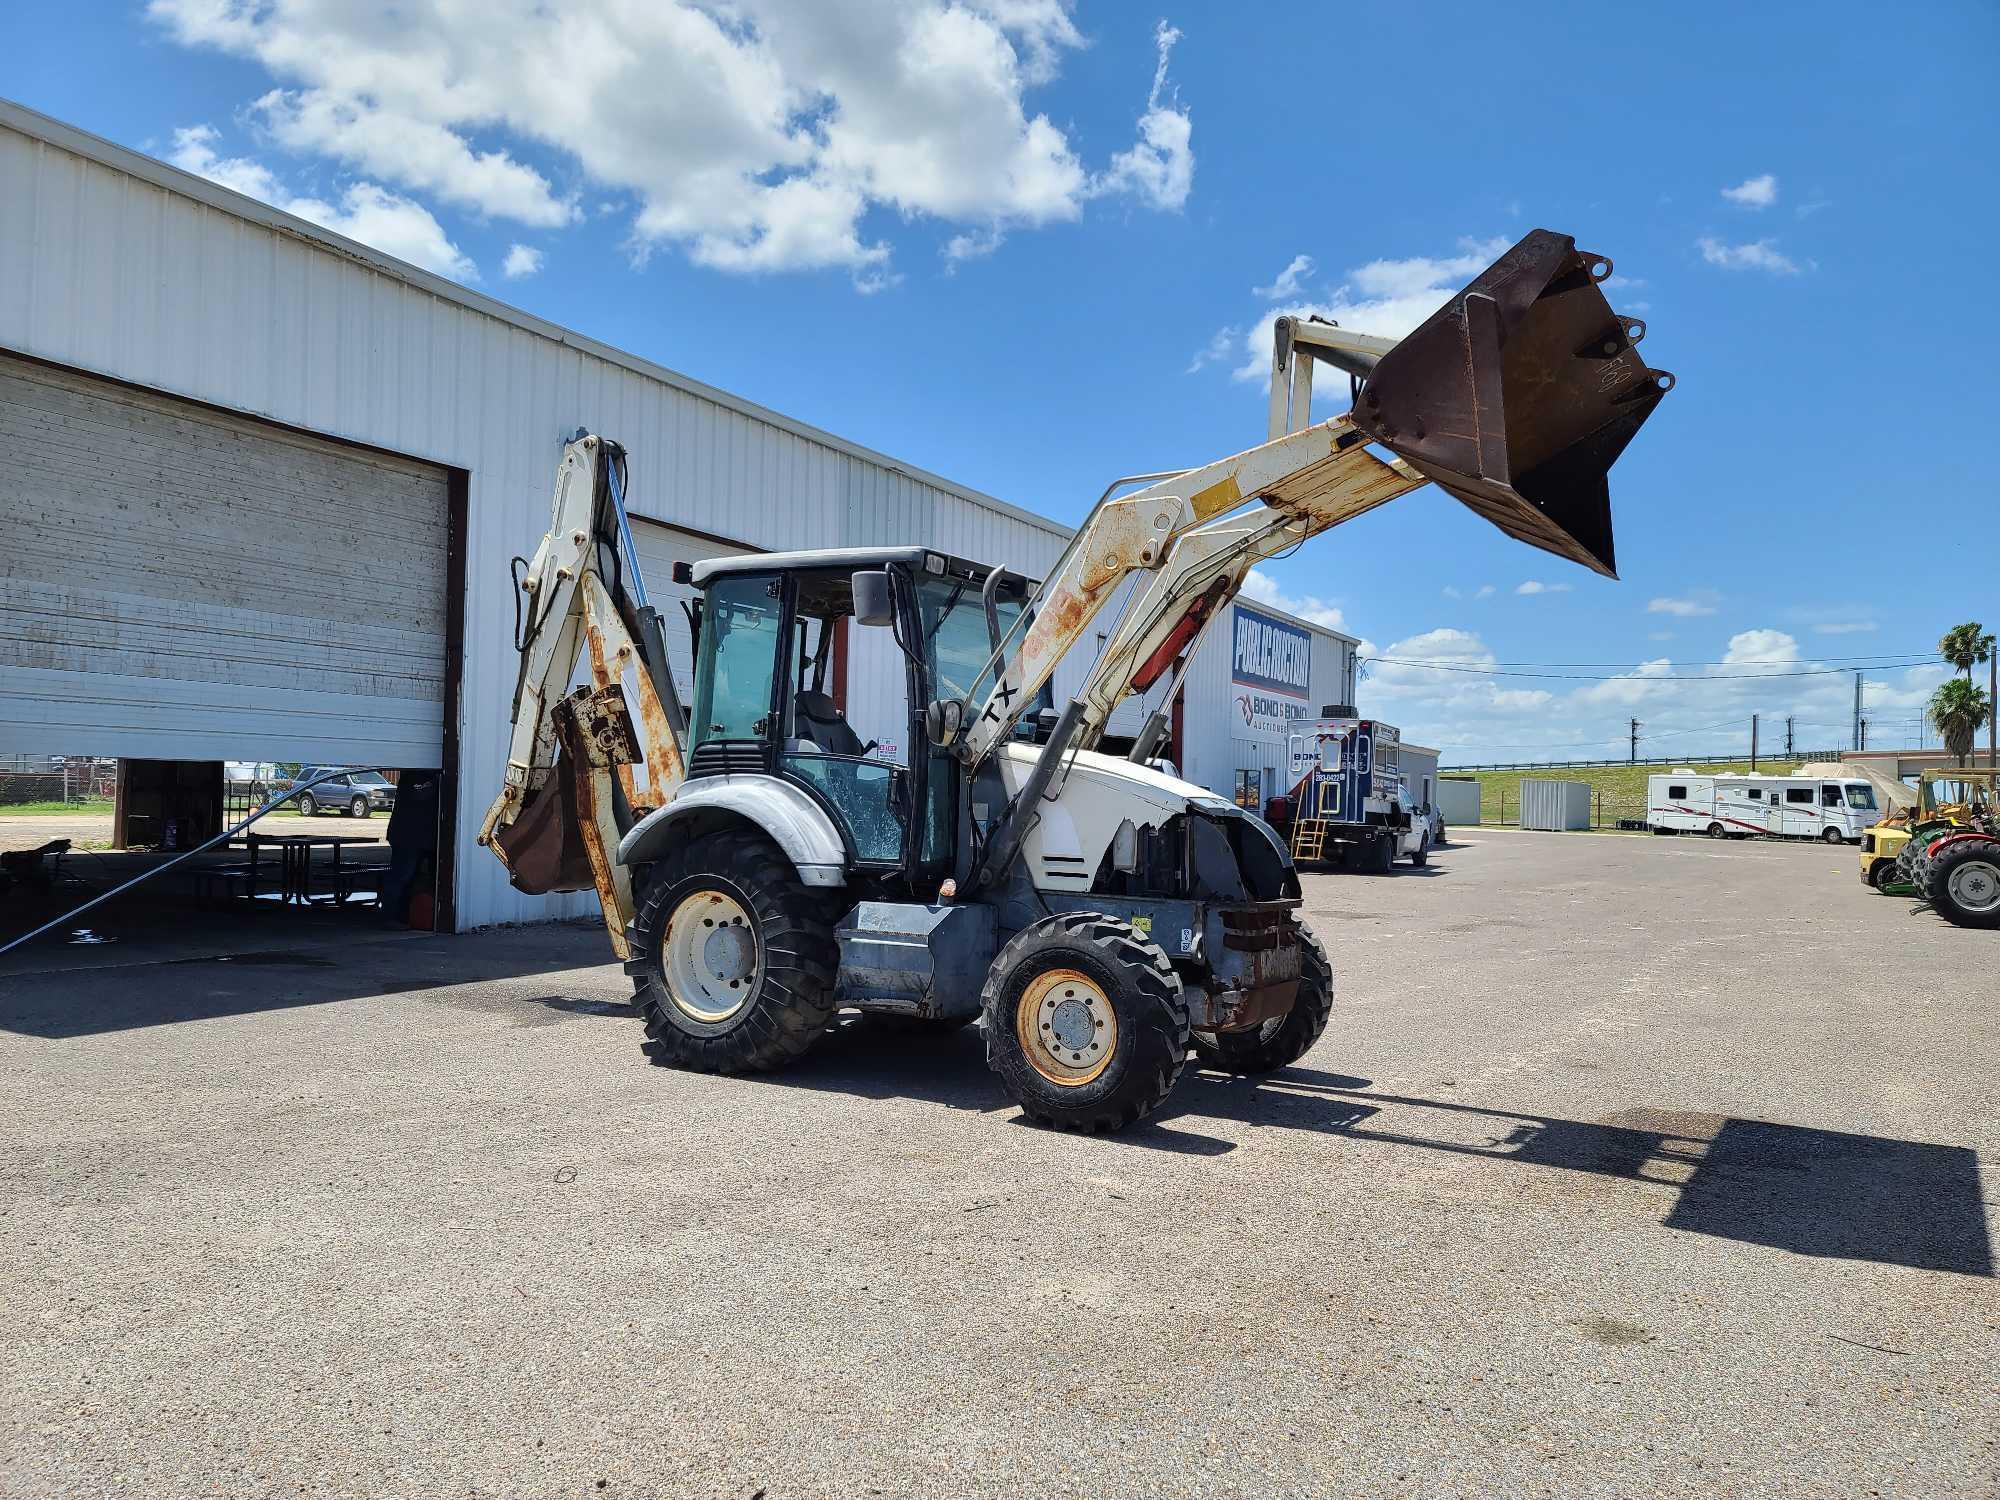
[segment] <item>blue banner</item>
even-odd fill
[[[1232,679],[1236,684],[1305,700],[1310,698],[1312,639],[1311,631],[1238,604],[1234,609],[1232,652]]]

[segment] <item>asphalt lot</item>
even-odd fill
[[[1209,1496],[1487,1494],[1993,1495],[2000,1487],[2000,1310],[1992,1248],[2000,1214],[2000,934],[1967,932],[1861,887],[1852,849],[1483,831],[1436,855],[1430,873],[1309,877],[1308,903],[1342,977],[1333,1026],[1302,1066],[1258,1083],[1190,1071],[1158,1121],[1119,1138],[1079,1138],[1024,1126],[983,1067],[977,1032],[930,1043],[838,1033],[799,1069],[757,1080],[698,1077],[647,1067],[600,933],[577,927],[382,941],[171,965],[26,975],[0,985],[0,1118],[8,1143],[0,1237],[0,1494],[13,1495]]]
[[[51,840],[68,838],[78,847],[108,848],[112,836],[113,818],[109,813],[84,812],[22,815],[0,812],[0,851],[36,848]],[[311,819],[281,812],[272,814],[255,827],[262,833],[307,833],[386,838],[388,815],[380,812],[364,820],[340,815],[317,815]],[[229,814],[228,822],[233,825],[245,814]]]

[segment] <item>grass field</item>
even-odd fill
[[[1593,788],[1593,823],[1612,828],[1619,818],[1644,819],[1648,776],[1674,770],[1673,766],[1654,764],[1452,773],[1447,769],[1444,774],[1468,774],[1481,783],[1481,822],[1485,824],[1512,824],[1518,821],[1522,779],[1570,780],[1588,782]],[[1701,773],[1748,772],[1753,768],[1745,761],[1683,762]],[[1795,768],[1792,762],[1760,760],[1758,769],[1767,774],[1784,774]]]
[[[114,809],[114,803],[108,799],[73,802],[45,801],[11,804],[0,804],[0,816],[73,816],[99,814],[110,815]]]

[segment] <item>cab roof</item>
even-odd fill
[[[862,570],[901,564],[917,572],[981,583],[991,571],[991,566],[920,546],[879,548],[838,548],[766,553],[749,553],[696,561],[691,568],[691,580],[696,587],[704,587],[713,579],[732,575],[825,570]]]

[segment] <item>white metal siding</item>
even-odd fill
[[[1438,781],[1438,805],[1448,826],[1456,827],[1473,827],[1479,824],[1481,813],[1481,785],[1476,779],[1445,776]]]
[[[154,394],[0,355],[0,593],[0,750],[190,759],[288,760],[415,767],[442,763],[447,493],[443,471],[305,437]]]
[[[465,927],[590,911],[592,897],[529,898],[511,890],[498,863],[471,841],[501,777],[517,662],[508,633],[513,611],[507,560],[532,549],[547,523],[550,488],[562,441],[581,424],[624,442],[631,452],[632,510],[662,522],[771,549],[925,540],[947,551],[1040,574],[1061,550],[1066,530],[594,343],[204,182],[16,107],[0,103],[0,346],[461,469],[468,474],[466,638],[462,699],[458,916]]]

